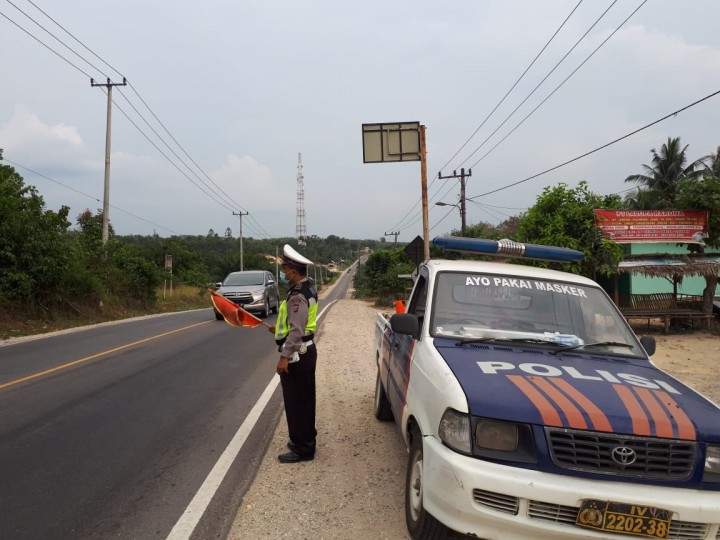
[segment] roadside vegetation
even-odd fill
[[[239,243],[228,228],[222,236],[211,230],[205,235],[162,238],[158,236],[117,236],[110,224],[108,242],[102,243],[102,213],[85,210],[71,222],[68,206],[55,211],[46,209],[43,198],[34,186],[28,186],[14,168],[3,164],[0,149],[0,339],[147,314],[211,307],[207,290],[229,273],[240,269]],[[276,257],[285,243],[291,244],[317,264],[310,275],[320,288],[332,282],[336,274],[327,267],[344,269],[366,249],[375,249],[377,240],[350,240],[334,236],[322,239],[313,235],[300,248],[296,238],[263,239],[243,238],[243,269],[276,270]],[[166,267],[169,255],[172,261],[172,269]]]
[[[14,168],[1,163],[3,153],[0,149],[0,339],[143,314],[210,307],[206,289],[240,267],[239,243],[229,228],[221,235],[211,229],[205,236],[117,236],[110,225],[108,242],[101,242],[102,214],[85,210],[71,222],[68,207],[48,211],[36,187],[26,185]],[[709,235],[704,241],[711,249],[720,247],[720,147],[713,153],[688,163],[687,146],[682,146],[679,138],[669,139],[658,150],[651,149],[652,163],[642,166],[643,173],[629,175],[625,180],[636,185],[623,199],[618,195],[601,195],[590,191],[586,182],[578,182],[575,188],[562,182],[546,187],[531,208],[496,225],[481,222],[467,227],[464,236],[494,239],[508,238],[516,241],[561,246],[583,251],[584,261],[563,268],[599,281],[609,276],[623,257],[623,247],[604,238],[594,223],[593,209],[664,210],[709,210]],[[261,239],[243,238],[243,268],[276,271],[276,257],[286,242],[320,265],[311,276],[320,287],[332,282],[337,275],[327,267],[343,270],[367,251],[371,253],[355,275],[356,297],[375,298],[380,306],[406,297],[412,281],[398,276],[411,274],[415,266],[402,245],[391,249],[383,237],[378,240],[350,240],[331,235],[326,238],[308,237],[301,247],[295,238]],[[717,278],[708,278],[706,297],[715,292]],[[519,264],[553,266],[549,262],[513,261]],[[449,256],[432,247],[430,256]],[[688,251],[701,251],[697,244],[687,244]],[[170,255],[173,269],[165,268]],[[474,258],[471,254],[452,256]],[[462,235],[457,229],[450,234]]]
[[[574,187],[561,183],[546,187],[536,200],[535,204],[522,214],[511,217],[496,226],[482,222],[466,228],[464,236],[499,240],[505,238],[521,242],[551,245],[575,249],[585,253],[583,261],[558,267],[570,272],[582,275],[601,282],[610,277],[624,255],[624,247],[604,238],[595,224],[593,209],[622,210],[709,210],[709,237],[704,240],[708,248],[720,249],[720,146],[714,153],[688,163],[687,146],[682,146],[679,138],[670,138],[657,150],[651,149],[652,159],[651,164],[642,166],[644,173],[628,175],[626,182],[635,184],[636,188],[629,191],[623,199],[620,195],[601,195],[590,191],[586,182],[581,181]],[[356,296],[374,298],[379,306],[391,306],[394,300],[408,297],[410,282],[398,278],[398,274],[410,274],[415,266],[401,246],[395,249],[374,252],[360,268],[355,278]],[[431,246],[431,256],[478,259],[483,256],[444,253]],[[705,293],[706,300],[711,299],[717,287],[717,278],[709,277]],[[554,268],[553,263],[525,260],[512,260],[517,264],[525,264]],[[701,252],[704,248],[696,244],[685,244],[689,252]],[[458,229],[450,234],[457,236],[463,235]]]

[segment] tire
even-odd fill
[[[222,314],[213,308],[216,320],[223,320],[224,318]]]
[[[266,318],[269,316],[270,312],[270,306],[269,299],[266,299],[265,302],[263,310],[261,313],[262,318]]]
[[[379,368],[376,378],[376,384],[374,402],[374,415],[378,420],[385,421],[393,420],[393,415],[390,403],[381,382]]]
[[[451,531],[424,509],[423,502],[423,445],[422,436],[416,427],[412,433],[411,439],[412,441],[407,465],[405,491],[405,511],[407,528],[413,540],[441,540],[447,538]]]
[[[272,310],[271,310],[273,314],[277,314],[279,309],[279,298],[276,298],[275,304],[272,308]]]

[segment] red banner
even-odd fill
[[[604,237],[619,243],[689,243],[705,244],[703,240],[708,236],[708,211],[702,210],[631,211],[594,210],[596,226],[600,228]]]

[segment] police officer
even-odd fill
[[[277,365],[277,372],[280,376],[289,435],[288,452],[277,456],[281,463],[295,463],[314,459],[317,432],[315,426],[316,396],[315,375],[317,355],[316,345],[313,340],[317,317],[318,299],[316,290],[307,278],[307,265],[314,264],[287,244],[283,250],[281,281],[289,282],[290,288],[285,299],[280,305],[275,329],[275,339],[279,346],[280,356]]]

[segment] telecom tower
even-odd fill
[[[304,189],[302,167],[302,154],[298,152],[297,179],[297,198],[296,221],[296,236],[299,241],[299,244],[304,245],[301,240],[307,236],[304,203]]]

